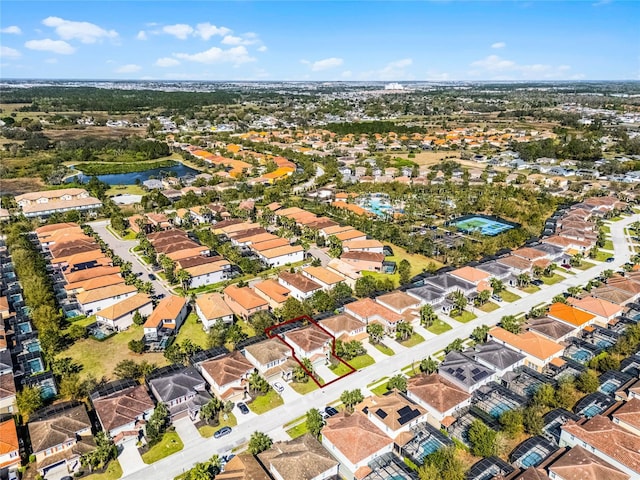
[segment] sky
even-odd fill
[[[610,0],[465,2],[452,0],[331,2],[327,1],[116,1],[87,0],[74,2],[5,0],[0,3],[0,79],[238,80],[401,81],[514,80],[640,80],[640,2],[633,0]]]

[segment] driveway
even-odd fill
[[[186,448],[188,448],[190,444],[197,440],[200,440],[201,436],[197,429],[189,417],[185,417],[174,421],[173,425],[176,431],[183,442]]]
[[[145,468],[147,465],[143,462],[136,445],[136,441],[133,439],[123,443],[122,450],[117,458],[123,470],[123,477],[129,475]]]
[[[152,272],[151,267],[145,264],[134,254],[130,250],[138,245],[138,240],[123,240],[115,236],[107,227],[107,221],[89,222],[89,224],[93,229],[114,252],[125,261],[131,262],[132,268],[132,272],[138,275],[144,281],[150,281],[153,285],[155,294],[161,294],[168,295],[172,293],[156,276],[156,280],[150,280],[148,276]]]
[[[301,395],[292,388],[289,383],[288,383],[283,380],[278,381],[284,388],[284,390],[278,394],[283,398],[285,403],[296,401],[300,399]]]
[[[390,357],[381,352],[370,343],[368,339],[362,340],[362,342],[368,354],[374,359],[376,363],[383,361]]]
[[[328,264],[331,259],[331,257],[324,251],[327,249],[323,249],[316,247],[311,247],[308,252],[316,258],[320,260],[322,266],[324,267]]]

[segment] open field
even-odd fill
[[[477,318],[477,316],[471,312],[467,311],[468,310],[463,310],[460,315],[453,315],[450,317],[456,321],[463,323],[466,323]]]
[[[70,357],[75,362],[81,365],[80,377],[84,378],[91,375],[98,379],[105,377],[110,380],[115,379],[112,372],[116,364],[122,360],[132,360],[139,364],[144,360],[155,364],[159,367],[167,365],[167,361],[161,353],[155,353],[135,354],[129,350],[128,345],[129,340],[140,340],[144,334],[141,326],[132,325],[128,330],[119,333],[101,342],[91,338],[78,340],[69,348],[60,352],[58,358]]]
[[[544,284],[548,285],[552,285],[561,281],[565,279],[566,278],[556,273],[554,273],[551,277],[541,276],[540,279]]]
[[[112,185],[106,192],[106,196],[113,196],[125,194],[140,195],[145,195],[146,191],[141,187],[137,185]]]
[[[435,269],[438,269],[445,265],[434,259],[418,254],[411,254],[401,247],[395,245],[387,242],[382,242],[387,246],[391,247],[395,255],[384,258],[387,261],[394,261],[399,265],[400,261],[404,259],[408,260],[411,266],[411,275],[412,277],[421,273],[427,269],[431,264],[435,264]]]
[[[500,292],[500,295],[503,300],[503,301],[511,303],[521,298],[520,296],[507,290],[503,290],[505,291]]]
[[[179,331],[175,341],[177,343],[182,343],[185,339],[189,339],[195,344],[204,349],[207,348],[207,342],[208,334],[203,329],[203,325],[198,321],[198,317],[196,313],[192,311],[187,317]]]
[[[26,177],[24,178],[0,179],[0,191],[2,194],[17,195],[30,192],[43,190],[46,189],[45,183],[39,178],[33,177]],[[4,163],[5,159],[2,160]]]
[[[496,310],[500,308],[501,307],[497,304],[493,302],[490,301],[477,308],[481,311],[488,313]]]
[[[399,342],[402,345],[409,348],[414,346],[424,341],[424,339],[421,335],[417,333],[413,333],[407,340]]]
[[[306,382],[292,382],[289,384],[295,391],[301,395],[304,395],[318,389],[318,385],[310,379]]]

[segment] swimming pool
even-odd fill
[[[362,204],[362,208],[371,212],[379,216],[383,216],[392,215],[395,213],[403,213],[403,210],[399,209],[395,209],[388,201],[383,198],[373,197],[369,201]]]
[[[504,402],[501,402],[496,405],[492,408],[491,409],[489,413],[492,417],[497,418],[498,418],[504,413],[507,411],[512,410],[512,407],[508,404]]]
[[[597,346],[604,349],[609,347],[613,345],[613,342],[607,340],[601,339],[596,342],[596,346]]]
[[[43,399],[47,399],[51,398],[55,396],[57,392],[54,386],[48,383],[43,383],[41,384],[40,385],[40,390],[41,396]]]
[[[494,236],[514,228],[514,226],[481,216],[473,216],[457,221],[453,221],[451,225],[455,225],[460,230],[466,233],[472,233],[478,231],[483,235],[488,236]]]
[[[20,334],[23,334],[33,332],[31,324],[28,322],[24,322],[22,323],[17,324],[17,329]]]
[[[38,340],[34,340],[34,341],[24,344],[24,346],[28,352],[37,352],[41,351],[41,348]]]
[[[419,451],[419,456],[418,460],[421,461],[427,456],[433,453],[443,447],[443,444],[434,437],[432,437],[420,444]]]
[[[33,374],[38,373],[44,371],[44,365],[41,359],[39,358],[34,358],[36,359],[29,360],[27,363],[30,370],[30,373]]]
[[[591,418],[596,415],[600,413],[601,413],[602,409],[603,408],[598,405],[591,405],[585,409],[580,413],[587,418]]]
[[[523,467],[527,468],[536,466],[541,463],[543,459],[542,455],[535,451],[531,451],[521,458],[519,461]]]
[[[588,361],[591,357],[591,352],[585,349],[580,349],[571,354],[571,358],[579,362],[584,362]]]
[[[600,386],[600,390],[605,393],[612,393],[616,391],[618,387],[618,385],[616,382],[608,381],[606,382]]]

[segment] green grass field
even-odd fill
[[[427,328],[428,331],[434,334],[438,335],[452,329],[452,327],[447,323],[437,318],[431,326]]]
[[[306,421],[302,421],[301,423],[285,431],[292,439],[298,438],[308,432]]]
[[[282,397],[273,390],[269,390],[267,394],[259,396],[251,402],[248,405],[251,410],[252,411],[257,414],[262,414],[268,411],[281,405],[284,403]]]
[[[526,293],[531,294],[536,292],[540,290],[540,288],[534,285],[529,285],[529,286],[521,288],[519,289]]]
[[[183,449],[184,445],[178,434],[175,432],[165,432],[161,441],[152,447],[145,453],[141,455],[143,462],[147,464],[152,464]]]
[[[582,261],[582,264],[578,267],[572,267],[578,270],[582,270],[583,271],[591,268],[595,266],[595,264],[586,261]],[[605,261],[606,259],[607,258],[611,256],[611,254],[607,252],[599,251],[597,255],[596,256],[595,260],[600,261]]]
[[[383,396],[388,390],[387,388],[388,382],[384,382],[376,388],[370,389],[373,394],[379,396]]]
[[[566,278],[556,273],[554,273],[551,277],[541,276],[540,279],[546,285],[552,285],[561,281],[565,279]]]
[[[503,301],[508,302],[510,303],[520,299],[521,298],[520,296],[509,291],[505,290],[500,293],[500,295],[503,300]]]
[[[292,382],[289,384],[295,391],[301,395],[305,395],[310,392],[317,390],[319,388],[313,380],[309,379],[309,381],[305,383]]]
[[[353,358],[353,359],[346,362],[358,370],[366,367],[375,363],[373,358],[367,354]],[[344,375],[350,372],[347,366],[340,362],[334,366],[330,367],[334,374],[340,376]]]
[[[411,337],[404,341],[400,342],[399,343],[404,346],[409,348],[424,342],[424,338],[420,335],[417,333],[413,333]]]
[[[482,311],[488,313],[496,310],[500,308],[501,307],[497,304],[489,301],[477,308]]]
[[[379,344],[375,344],[374,347],[381,352],[386,355],[390,356],[394,355],[394,351],[389,347],[385,345]]]
[[[604,244],[602,248],[604,250],[614,251],[614,246],[611,240],[607,239]]]
[[[106,192],[106,196],[115,196],[121,194],[144,195],[147,193],[141,186],[135,185],[112,185]]]
[[[112,460],[108,465],[106,471],[102,473],[93,474],[83,477],[88,480],[114,480],[118,479],[122,476],[123,472],[120,463],[116,460]]]
[[[223,420],[224,413],[220,413],[219,419],[220,423],[216,426],[210,425],[205,425],[201,426],[198,430],[200,434],[204,438],[208,438],[214,435],[215,432],[219,429],[226,426],[233,427],[237,425],[237,419],[233,413],[227,413],[227,420]]]
[[[195,344],[204,349],[207,348],[207,341],[208,335],[203,329],[203,325],[198,320],[196,312],[190,313],[180,329],[176,338],[176,343],[182,343],[185,339],[189,339]]]
[[[477,316],[471,312],[467,311],[468,310],[463,310],[460,315],[452,315],[451,318],[461,323],[466,323],[477,318]]]

